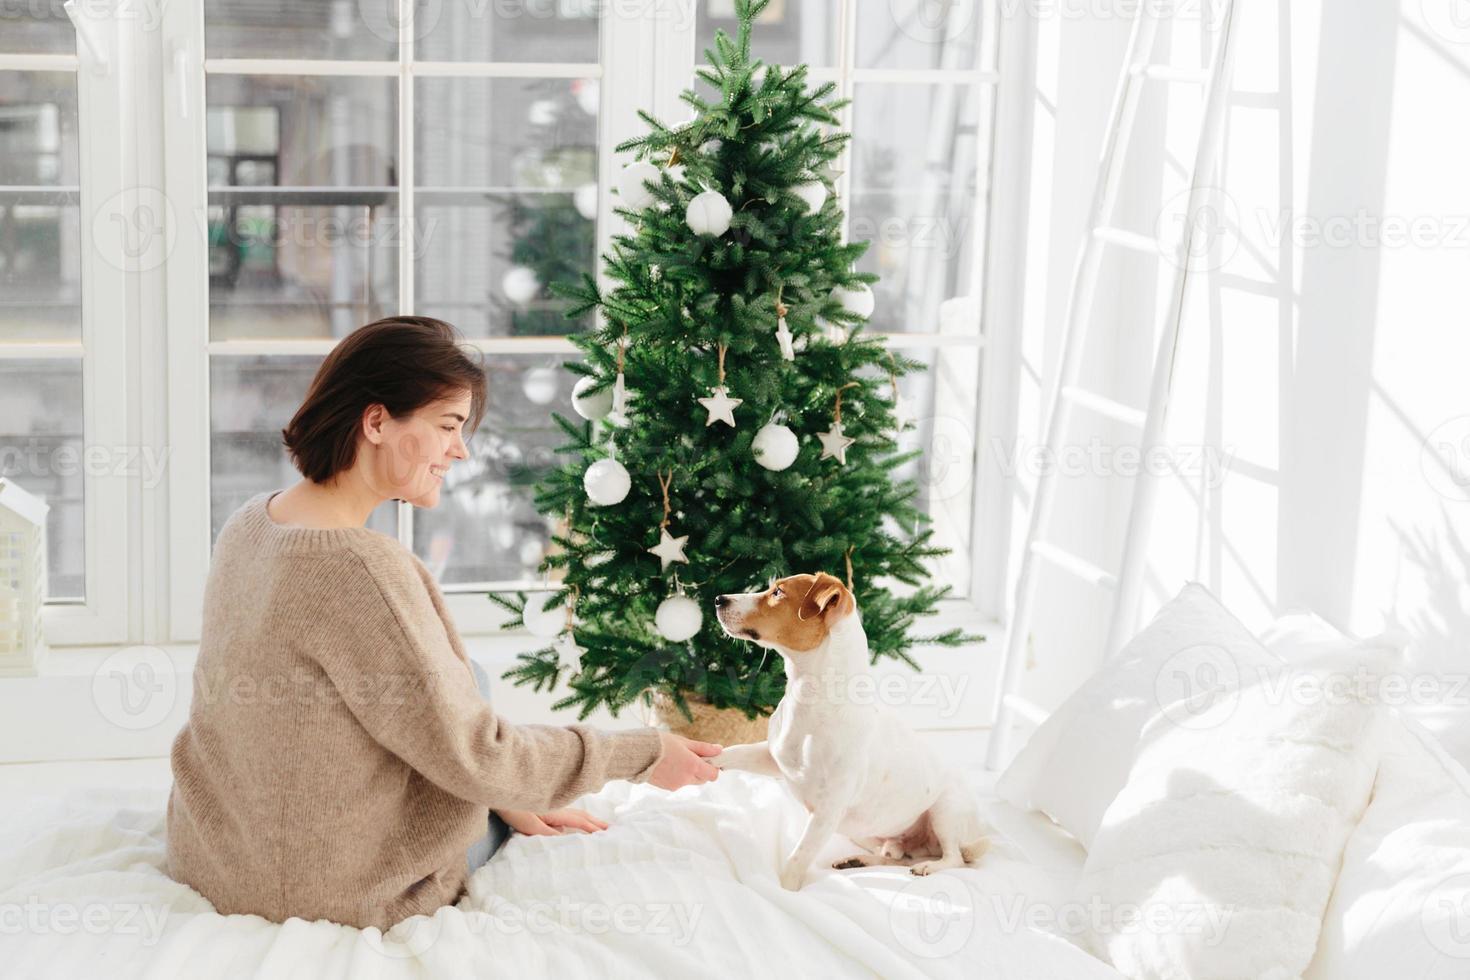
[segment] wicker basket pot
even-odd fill
[[[727,746],[760,742],[767,738],[769,717],[763,715],[750,719],[739,708],[715,708],[706,701],[690,693],[684,695],[693,721],[688,720],[674,700],[663,692],[654,692],[653,697],[653,712],[649,723],[661,725],[677,735]]]

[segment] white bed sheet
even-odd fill
[[[777,862],[799,834],[805,812],[779,784],[747,773],[725,773],[716,784],[668,793],[618,782],[578,804],[612,822],[608,832],[555,838],[514,837],[473,879],[460,904],[403,922],[387,934],[295,919],[281,926],[255,916],[219,916],[201,896],[164,875],[164,798],[157,789],[92,791],[0,801],[0,975],[31,978],[280,977],[322,978],[505,977],[781,976],[984,977],[990,980],[1116,980],[1119,974],[1062,937],[1079,933],[1078,911],[1066,905],[1084,858],[1082,848],[1044,818],[986,797],[986,813],[997,833],[980,867],[915,879],[903,869],[828,870],[829,862],[852,851],[835,839],[799,894],[783,891],[776,879]]]

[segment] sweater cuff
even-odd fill
[[[645,783],[664,754],[661,733],[658,729],[646,727],[638,729],[603,733],[610,743],[608,778],[624,780],[635,783]]]

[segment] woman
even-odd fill
[[[222,913],[254,913],[278,922],[292,916],[382,928],[457,900],[472,869],[495,849],[494,813],[523,832],[553,833],[564,827],[595,830],[606,826],[580,811],[555,809],[618,778],[670,789],[713,780],[719,772],[706,760],[721,748],[648,728],[608,733],[586,726],[514,726],[498,718],[484,698],[431,573],[396,540],[364,526],[381,502],[399,498],[424,508],[436,506],[445,472],[468,455],[465,442],[485,410],[485,371],[458,346],[453,328],[432,318],[396,317],[363,326],[328,354],[282,438],[303,478],[288,490],[257,494],[232,515],[217,538],[206,588],[203,626],[190,717],[171,749],[174,784],[168,808],[168,862],[171,875],[202,893]]]

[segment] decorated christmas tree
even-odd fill
[[[737,0],[738,35],[718,34],[698,77],[716,96],[683,91],[694,117],[674,126],[640,112],[650,131],[616,148],[635,157],[619,178],[620,213],[631,225],[605,255],[606,289],[590,278],[559,290],[574,301],[569,316],[597,311],[598,327],[573,338],[586,357],[565,366],[581,376],[573,394],[578,421],[553,416],[569,441],[558,450],[568,460],[538,485],[535,505],[559,527],[541,571],[556,578],[549,593],[492,597],[551,646],[525,654],[506,677],[542,689],[564,679],[569,691],[557,707],[620,709],[648,693],[663,693],[687,712],[689,698],[754,715],[769,713],[785,690],[780,658],[723,634],[712,614],[716,595],[765,589],[778,576],[826,571],[850,583],[874,657],[904,659],[915,644],[957,645],[973,639],[958,630],[915,637],[913,627],[950,589],[928,584],[925,559],[945,554],[915,503],[918,487],[892,474],[920,451],[900,451],[897,435],[912,418],[897,378],[924,365],[891,352],[862,329],[873,309],[872,276],[853,269],[867,243],[843,243],[833,169],[845,144],[832,83],[808,88],[806,67],[771,68],[751,59],[751,25],[769,0]]]

